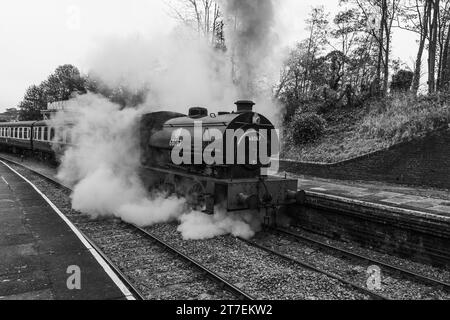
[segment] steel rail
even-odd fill
[[[169,244],[144,229],[133,224],[122,222],[123,224],[131,227],[150,239],[179,257],[193,266],[208,277],[219,284],[228,291],[243,300],[255,300],[255,298],[241,290],[213,271],[203,265],[199,262],[189,257]],[[117,274],[126,285],[135,297],[136,299],[145,300],[143,296],[139,291],[131,282],[120,270],[94,242],[80,230],[78,230],[86,239],[91,245],[102,257],[107,263]],[[2,160],[21,167],[42,178],[52,184],[69,192],[72,192],[72,189],[53,178],[46,175],[15,161],[1,157]]]
[[[391,300],[386,296],[382,295],[369,290],[359,285],[345,279],[337,275],[318,268],[310,264],[288,256],[284,254],[267,247],[248,240],[241,238],[237,238],[250,246],[255,247],[259,249],[274,255],[288,262],[296,264],[301,266],[312,271],[319,273],[339,281],[344,284],[360,292],[369,296],[375,300]]]
[[[385,268],[398,273],[405,277],[411,278],[414,280],[418,280],[423,283],[429,284],[443,289],[447,292],[450,292],[450,284],[430,277],[425,276],[398,266],[393,265],[364,255],[352,252],[348,250],[334,246],[318,240],[278,227],[276,228],[272,228],[272,231],[276,232],[292,237],[298,241],[302,241],[311,243],[323,248],[334,251],[338,252],[343,255],[353,259],[363,260],[377,266]]]
[[[197,261],[191,258],[177,249],[148,231],[142,228],[135,225],[132,225],[135,229],[142,233],[149,238],[163,247],[180,257],[187,262],[191,264],[204,273],[210,278],[215,281],[219,283],[228,291],[234,294],[243,300],[254,300],[255,298],[238,288],[229,282],[213,271],[203,265]]]

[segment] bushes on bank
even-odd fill
[[[298,110],[291,119],[290,128],[289,128],[292,139],[295,144],[300,145],[313,142],[322,136],[325,130],[326,126],[326,121],[319,115],[315,113],[311,112],[303,112],[300,110]]]

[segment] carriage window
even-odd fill
[[[61,143],[65,143],[66,141],[67,134],[66,129],[65,131],[63,127],[61,127],[57,130],[59,130],[61,137],[60,136],[60,141]]]
[[[55,136],[55,128],[51,128],[50,131],[50,141],[54,141],[53,140]]]
[[[25,139],[29,139],[30,133],[30,128],[26,128],[25,131]]]
[[[19,128],[19,133],[18,138],[21,139],[23,138],[23,128]]]
[[[48,127],[44,127],[44,133],[43,140],[46,141],[48,140]]]

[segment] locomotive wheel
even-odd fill
[[[202,183],[198,182],[194,182],[191,186],[188,187],[188,191],[187,192],[184,196],[186,197],[188,203],[191,207],[193,210],[202,211],[206,210],[206,200],[204,195],[205,193],[205,189]]]
[[[175,185],[174,185],[170,183],[165,183],[161,185],[161,189],[162,191],[168,193],[166,194],[171,195],[175,194],[175,189],[176,191]]]

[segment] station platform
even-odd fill
[[[71,227],[39,193],[28,183],[4,164],[0,162],[0,300],[91,300],[130,299],[127,293],[108,268],[93,252],[91,248],[77,235]],[[79,277],[81,287],[77,285],[77,274]],[[74,267],[79,269],[78,273]]]
[[[400,209],[424,213],[424,215],[431,215],[445,219],[450,218],[450,191],[427,188],[411,187],[375,182],[351,181],[332,180],[298,175],[288,173],[288,177],[298,179],[298,187],[308,193],[326,196],[330,196],[357,201],[360,205],[376,205],[379,207],[383,207],[387,210],[391,209]]]

